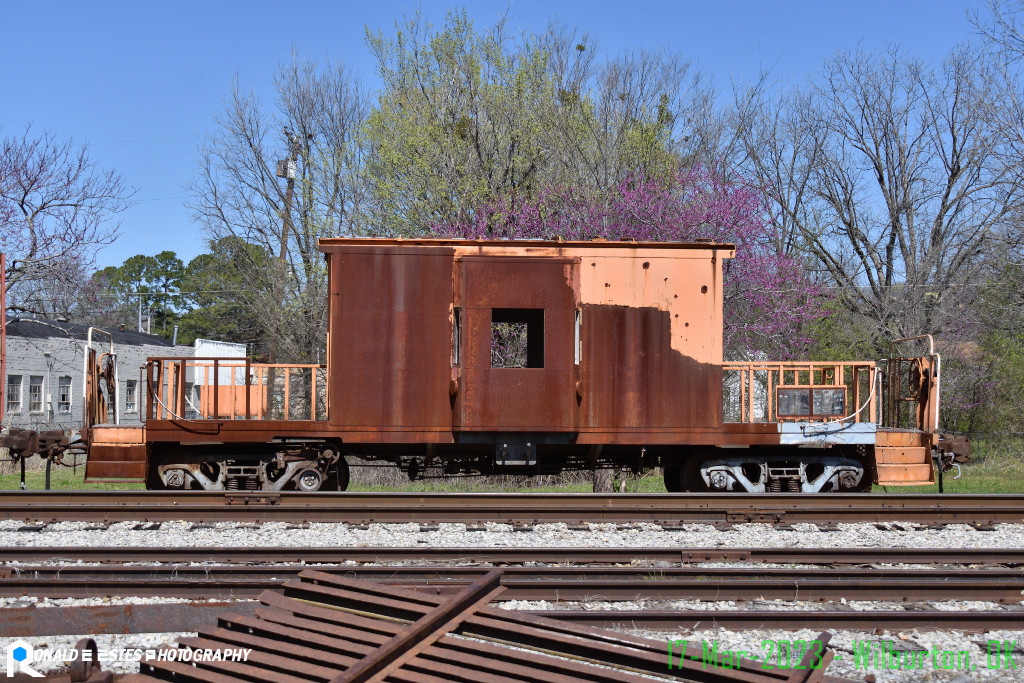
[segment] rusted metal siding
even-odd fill
[[[576,443],[671,443],[778,442],[778,435],[752,429],[730,436],[721,432],[721,390],[722,328],[721,260],[734,253],[729,245],[669,244],[359,240],[321,240],[329,261],[328,422],[239,420],[177,426],[154,420],[149,441],[255,441],[284,436],[314,436],[377,444],[452,443],[460,432],[545,432],[575,435]],[[543,367],[491,368],[491,318],[493,309],[542,309],[544,337]],[[453,366],[453,310],[461,315],[461,359]],[[577,365],[576,311],[581,311],[579,361]]]
[[[721,364],[723,351],[722,284],[721,261],[733,255],[732,247],[669,250],[653,248],[649,245],[623,246],[615,250],[581,247],[577,250],[581,260],[580,300],[583,305],[621,306],[632,308],[652,308],[669,313],[671,348],[700,363]]]
[[[450,431],[451,416],[448,389],[450,379],[452,270],[453,250],[449,248],[402,249],[353,246],[331,254],[330,343],[328,366],[330,386],[330,424],[345,431],[434,430]]]
[[[468,256],[461,259],[460,289],[456,303],[462,310],[464,350],[455,415],[455,428],[464,431],[576,431],[574,340],[577,260],[562,258]],[[491,329],[493,309],[543,309],[543,367],[512,368],[492,367]]]
[[[100,425],[91,427],[91,441],[85,476],[86,481],[99,480],[119,480],[123,479],[142,480],[146,477],[147,452],[145,428],[141,426],[122,426]]]
[[[730,245],[668,244],[358,240],[321,240],[331,260],[330,338],[329,342],[331,426],[358,440],[409,441],[412,433],[521,431],[580,433],[580,443],[593,441],[587,434],[608,442],[647,441],[657,434],[719,429],[721,422],[722,297],[721,260],[734,254]],[[544,309],[544,367],[510,368],[491,367],[491,317],[493,309]],[[460,364],[452,366],[453,310],[460,312]],[[576,365],[576,310],[581,312],[580,363]]]
[[[581,428],[650,429],[688,427],[715,427],[721,422],[721,366],[709,363],[701,363],[672,348],[670,312],[653,308],[631,308],[623,306],[584,305],[583,312],[582,416]]]
[[[663,251],[645,247],[614,250],[585,250],[582,255],[581,280],[583,360],[582,367],[581,430],[658,430],[688,428],[717,428],[721,423],[722,303],[720,257],[731,255],[731,250],[697,250]]]

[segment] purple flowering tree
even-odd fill
[[[758,355],[782,361],[806,355],[812,323],[827,316],[828,290],[811,280],[799,259],[775,251],[775,228],[760,188],[700,166],[681,170],[667,179],[630,178],[601,198],[586,195],[573,188],[543,188],[535,197],[494,200],[473,214],[451,223],[431,226],[431,231],[438,236],[497,239],[553,239],[578,240],[691,241],[701,239],[736,244],[736,258],[725,261],[725,350],[727,358],[747,358]]]

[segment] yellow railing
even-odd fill
[[[327,416],[326,366],[307,364],[258,364],[239,359],[209,358],[150,358],[144,370],[147,393],[146,418],[158,420],[325,420]]]
[[[877,422],[881,393],[875,390],[876,372],[875,362],[858,361],[837,363],[787,362],[723,362],[723,421],[745,423],[802,420],[830,420],[846,418],[850,421],[863,422]],[[803,390],[812,396],[835,396],[838,389],[844,397],[842,415],[834,411],[810,410],[807,415],[779,414],[779,396],[789,397]]]

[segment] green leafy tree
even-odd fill
[[[373,209],[370,231],[392,235],[420,234],[432,226],[472,221],[481,206],[531,199],[546,187],[570,187],[591,197],[603,197],[629,176],[670,178],[682,160],[697,160],[706,135],[689,135],[704,126],[711,100],[703,77],[682,57],[662,51],[639,51],[597,63],[595,46],[588,36],[553,25],[546,33],[511,37],[503,19],[485,31],[477,31],[464,11],[448,13],[444,26],[437,31],[417,14],[396,27],[394,36],[368,32],[368,44],[377,60],[383,91],[363,130],[367,139],[367,176]]]
[[[179,343],[191,344],[197,337],[248,344],[257,348],[261,340],[262,327],[257,309],[253,304],[253,286],[259,286],[248,279],[246,273],[273,268],[273,258],[265,249],[234,237],[226,237],[211,243],[211,252],[198,255],[186,266],[181,280],[182,296],[190,310],[180,318]]]
[[[104,290],[102,296],[113,302],[114,307],[121,312],[122,323],[128,325],[133,309],[137,314],[139,305],[143,316],[151,318],[156,333],[169,338],[185,303],[179,292],[184,269],[182,261],[171,251],[163,251],[154,256],[136,255],[129,258],[120,266],[111,266],[98,271],[93,278],[94,282],[102,283]]]
[[[388,234],[415,234],[435,223],[467,215],[489,198],[531,192],[544,165],[543,131],[554,97],[543,50],[529,37],[518,43],[509,37],[502,22],[483,34],[476,31],[464,12],[449,12],[445,27],[436,33],[416,15],[390,39],[382,33],[368,34],[369,47],[376,58],[384,87],[378,105],[365,124],[369,140],[368,175],[375,202],[375,227]]]

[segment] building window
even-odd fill
[[[491,355],[492,367],[501,368],[544,368],[544,309],[491,309]]]
[[[126,380],[125,403],[125,409],[126,413],[135,413],[138,411],[137,404],[137,380]]]
[[[30,376],[30,393],[29,398],[30,404],[29,409],[30,413],[41,413],[43,410],[43,376]]]
[[[71,411],[71,376],[62,376],[58,378],[59,389],[58,394],[58,412],[64,414],[69,414]]]
[[[20,414],[22,402],[22,375],[8,375],[7,380],[6,394],[7,398],[6,412],[9,414]]]

